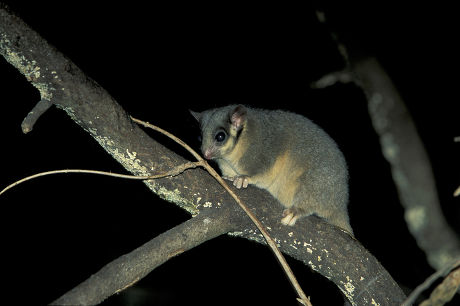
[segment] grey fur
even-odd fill
[[[345,160],[337,145],[325,131],[308,119],[300,115],[280,110],[273,111],[251,108],[239,105],[231,105],[214,109],[199,113],[193,113],[200,123],[202,134],[202,151],[205,157],[216,161],[225,176],[233,177],[235,183],[237,177],[248,177],[251,184],[251,179],[263,177],[265,173],[269,173],[279,157],[288,152],[289,156],[289,162],[294,165],[296,170],[301,169],[301,174],[294,179],[286,178],[286,182],[282,180],[283,184],[295,186],[296,191],[291,203],[284,203],[278,198],[282,205],[286,207],[285,215],[290,214],[295,218],[288,224],[293,225],[298,217],[315,214],[353,234],[349,221],[347,208],[348,200],[348,172]],[[243,123],[238,134],[232,131],[232,114],[237,110],[244,110]],[[262,184],[255,183],[255,185],[267,189],[277,198],[277,193],[273,191],[287,186],[266,186]],[[221,143],[215,141],[216,134],[223,130],[228,139]],[[241,150],[239,160],[231,160],[231,154],[235,154],[234,150]],[[280,180],[275,180],[272,184],[278,184]]]

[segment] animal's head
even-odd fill
[[[237,143],[238,138],[245,126],[247,118],[247,108],[242,105],[231,105],[220,108],[211,109],[200,113],[190,111],[193,116],[197,119],[200,124],[202,141],[201,150],[204,157],[209,160],[214,159],[224,158],[233,151]]]

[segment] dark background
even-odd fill
[[[198,111],[231,103],[240,103],[271,109],[281,108],[303,114],[322,126],[337,142],[344,153],[350,168],[350,217],[357,239],[376,256],[404,290],[410,291],[433,272],[406,227],[387,162],[383,159],[377,138],[368,116],[366,102],[360,89],[352,85],[339,84],[324,90],[312,90],[309,84],[329,72],[342,69],[343,63],[327,27],[352,43],[360,53],[375,55],[391,76],[413,115],[432,162],[443,209],[451,225],[460,233],[460,200],[451,195],[460,182],[460,143],[453,143],[454,136],[460,136],[457,84],[458,74],[454,45],[452,8],[436,4],[402,5],[397,1],[324,2],[299,6],[267,4],[254,5],[229,3],[213,4],[139,4],[135,2],[110,3],[6,1],[28,24],[102,86],[132,115],[163,127],[198,148],[198,128],[187,109]],[[100,269],[104,265],[190,217],[171,203],[162,202],[141,183],[104,177],[83,175],[61,175],[38,179],[19,186],[1,196],[3,277],[7,282],[2,299],[43,304],[49,303]],[[104,305],[172,305],[189,304],[212,305],[295,304],[295,295],[269,250],[257,244],[236,238],[219,237],[167,262],[133,287],[107,300]],[[42,171],[70,168],[96,169],[124,173],[123,169],[88,135],[60,110],[52,108],[40,118],[32,132],[24,136],[20,128],[21,121],[41,97],[17,70],[0,57],[0,124],[1,188],[23,177]],[[290,260],[295,273],[315,306],[341,304],[341,295],[334,285],[294,260]],[[328,27],[319,24],[315,16],[316,7],[324,8],[330,21]]]

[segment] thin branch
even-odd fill
[[[451,301],[454,296],[458,291],[460,287],[460,268],[456,268],[454,271],[450,272],[444,280],[434,289],[429,298],[421,303],[420,306],[438,306],[443,305]]]
[[[40,177],[50,175],[68,173],[78,173],[102,175],[120,178],[129,179],[145,180],[162,178],[169,176],[175,176],[181,173],[187,169],[203,166],[226,190],[231,195],[260,231],[282,267],[290,282],[296,291],[300,298],[298,300],[305,305],[312,305],[306,296],[288,264],[281,252],[262,224],[247,206],[241,200],[220,176],[203,158],[184,142],[172,134],[156,126],[132,117],[133,121],[147,127],[159,132],[167,136],[175,141],[182,146],[199,160],[196,162],[188,162],[161,174],[144,176],[127,175],[95,170],[72,169],[56,170],[40,173],[24,178],[9,185],[0,192],[1,195],[8,190],[24,182]]]
[[[31,131],[32,131],[33,127],[42,114],[46,112],[53,104],[50,100],[42,99],[41,99],[28,114],[23,121],[21,125],[22,130],[25,134]]]
[[[413,292],[408,296],[401,306],[408,306],[413,304],[422,292],[431,286],[438,278],[446,276],[451,271],[456,268],[460,266],[460,259],[459,259],[451,263],[440,269],[434,273],[429,277],[421,284],[415,288]]]
[[[321,23],[326,27],[328,27],[329,33],[331,38],[335,43],[339,52],[344,60],[347,67],[351,66],[350,65],[350,57],[349,52],[347,48],[340,40],[336,32],[329,28],[329,25],[326,19],[326,14],[320,9],[316,9],[316,14],[317,20]]]
[[[155,175],[143,176],[127,175],[95,170],[75,169],[71,169],[55,170],[44,172],[39,173],[26,177],[11,184],[6,187],[0,191],[0,196],[8,190],[20,184],[33,179],[44,176],[50,175],[71,173],[90,174],[102,175],[107,176],[128,179],[143,180],[156,179],[171,176],[175,176],[183,172],[188,169],[197,167],[202,166],[202,162],[190,162],[180,165],[169,171],[159,174]]]
[[[456,197],[460,195],[460,186],[458,187],[456,187],[458,188],[454,191],[453,196]],[[460,136],[456,136],[455,138],[454,136],[454,142],[460,142]]]
[[[261,232],[270,248],[273,252],[288,278],[291,284],[299,296],[298,301],[305,305],[311,305],[310,301],[303,291],[290,267],[276,244],[267,231],[264,226],[254,214],[241,200],[228,185],[223,179],[203,158],[184,142],[170,133],[158,127],[146,122],[142,121],[131,116],[131,119],[135,122],[144,126],[160,132],[172,139],[182,146],[201,162],[203,167],[219,182],[238,204],[249,217],[259,230]]]
[[[167,131],[161,128],[149,123],[135,118],[131,116],[130,115],[131,120],[145,127],[152,129],[165,135],[168,137],[173,140],[184,148],[195,157],[198,161],[203,162],[204,162],[204,167],[208,163],[195,151],[187,144],[180,139],[175,136]],[[211,167],[208,165],[209,168],[213,168]]]
[[[460,186],[454,191],[453,196],[456,197],[460,195]]]
[[[323,89],[337,84],[338,83],[346,84],[354,81],[351,71],[347,70],[341,70],[343,71],[338,71],[327,74],[323,76],[318,80],[315,81],[310,84],[311,89]]]

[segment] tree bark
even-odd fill
[[[368,109],[373,126],[379,137],[382,152],[391,167],[392,175],[401,203],[405,211],[405,220],[409,230],[415,239],[418,245],[425,253],[429,264],[436,270],[440,269],[451,263],[460,257],[460,240],[448,223],[443,214],[430,161],[414,122],[404,102],[392,80],[376,58],[360,44],[361,40],[345,32],[339,35],[329,28],[331,36],[346,65],[346,70],[332,73],[325,76],[312,85],[316,88],[323,88],[339,82],[347,83],[352,81],[362,89],[366,96],[368,104]],[[327,25],[325,16],[323,12],[317,15],[320,22]]]
[[[354,61],[352,66],[361,86],[367,95],[369,112],[375,129],[379,136],[383,154],[391,166],[392,174],[399,196],[401,203],[405,210],[405,219],[409,229],[421,249],[425,252],[428,262],[437,271],[460,257],[460,241],[455,233],[449,226],[442,212],[430,162],[414,123],[400,95],[388,75],[374,57],[361,60]]]
[[[99,271],[55,301],[50,304],[55,305],[93,305],[99,303],[107,298],[114,293],[119,292],[133,285],[154,269],[169,259],[182,253],[210,239],[214,238],[231,230],[234,225],[230,216],[231,211],[229,208],[220,210],[211,210],[201,213],[197,216],[177,226],[158,236],[136,249],[130,253],[120,257],[105,266]]]
[[[138,175],[146,175],[164,172],[186,161],[149,137],[131,121],[126,113],[107,92],[62,54],[51,46],[23,22],[0,4],[0,54],[26,77],[28,81],[40,91],[41,99],[62,109],[110,154],[131,173]],[[145,181],[146,185],[159,196],[183,208],[196,217],[154,239],[143,246],[109,264],[56,302],[64,301],[70,304],[79,304],[79,301],[98,302],[135,282],[144,275],[169,258],[222,233],[231,231],[233,235],[264,243],[263,239],[248,218],[214,179],[201,169],[193,169],[175,177]],[[404,301],[404,294],[388,273],[372,255],[356,240],[337,228],[315,217],[300,219],[295,229],[281,225],[282,207],[266,191],[253,187],[237,192],[267,228],[283,252],[300,260],[335,283],[353,305],[367,304],[394,305]],[[27,119],[29,131],[38,118]],[[93,300],[95,287],[102,291],[98,293],[98,298]],[[106,284],[108,277],[111,283]]]

